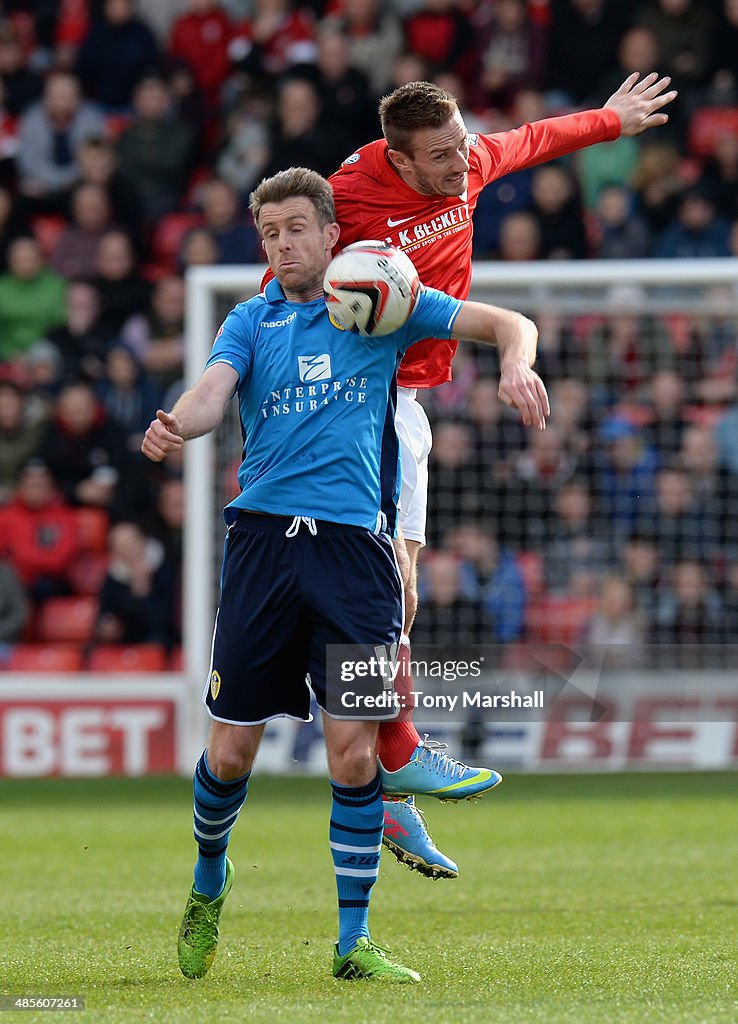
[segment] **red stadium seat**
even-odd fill
[[[528,607],[526,618],[527,633],[529,640],[535,642],[573,644],[580,640],[585,627],[597,607],[597,597],[574,597],[554,595],[546,595]]]
[[[83,668],[82,652],[77,646],[66,644],[48,644],[44,645],[20,644],[13,648],[6,666],[8,671],[25,672],[78,672]]]
[[[688,145],[690,153],[697,158],[714,155],[716,142],[724,135],[735,136],[738,132],[738,107],[700,107],[695,111],[690,120],[688,128]]]
[[[38,616],[36,634],[39,640],[47,642],[73,642],[84,643],[91,638],[98,612],[98,599],[93,596],[79,595],[68,597],[53,597],[45,601]]]
[[[107,540],[109,524],[108,515],[104,510],[90,507],[75,508],[75,517],[77,524],[77,539],[81,551],[105,552],[107,547]]]
[[[166,670],[167,656],[165,648],[157,644],[121,645],[108,644],[96,646],[91,652],[88,665],[90,671],[100,672],[123,673],[159,672]]]
[[[188,232],[203,225],[203,219],[201,214],[194,212],[174,212],[163,217],[156,227],[152,241],[152,248],[154,260],[159,263],[163,264],[173,270],[176,264],[176,259],[183,241]]]
[[[76,558],[67,573],[67,579],[71,585],[74,593],[85,595],[99,595],[108,569],[108,555],[102,552],[84,551]]]

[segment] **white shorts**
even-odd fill
[[[416,399],[417,390],[398,387],[395,424],[400,446],[402,475],[399,514],[400,527],[405,538],[426,545],[425,535],[428,491],[428,459],[432,444],[431,428],[425,411]]]

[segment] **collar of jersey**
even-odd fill
[[[274,278],[268,282],[264,289],[264,294],[268,302],[273,303],[284,302],[288,302],[282,288],[277,279]]]
[[[316,299],[309,303],[292,303],[286,297],[281,286],[275,277],[267,283],[263,290],[266,300],[271,304],[285,303],[291,307],[298,308],[303,307],[307,310],[320,300]],[[316,311],[322,313],[325,307],[321,303],[320,307],[316,307]]]

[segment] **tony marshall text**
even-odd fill
[[[390,691],[372,695],[359,694],[354,691],[346,691],[341,696],[341,703],[344,708],[353,710],[405,708],[420,708],[449,711],[453,712],[458,707],[462,709],[508,709],[512,708],[531,709],[544,709],[544,690],[537,690],[525,695],[519,694],[514,690],[501,694],[483,694],[478,691],[466,691],[461,694],[426,694],[422,691],[412,690],[405,697]]]

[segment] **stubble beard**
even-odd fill
[[[416,189],[420,192],[430,198],[450,198],[461,197],[468,186],[468,182],[462,187],[455,187],[447,186],[444,188],[443,184],[435,187],[426,177],[418,177]]]
[[[293,284],[280,282],[286,295],[296,301],[311,301],[322,296],[323,292],[322,284],[324,275],[322,271],[313,269],[305,272],[301,279]]]

